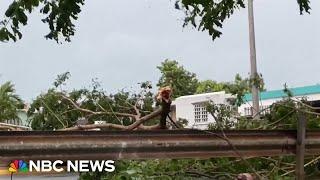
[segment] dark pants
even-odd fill
[[[168,102],[163,101],[161,104],[162,108],[162,111],[160,121],[160,127],[161,129],[165,129],[167,128],[166,125],[166,120],[170,112],[171,102],[171,101],[167,103]]]

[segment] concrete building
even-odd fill
[[[207,112],[206,108],[206,104],[210,101],[214,102],[216,104],[223,104],[230,105],[229,101],[235,97],[230,94],[228,94],[223,91],[219,92],[217,92],[201,94],[182,96],[174,100],[175,101],[171,104],[173,105],[172,116],[174,116],[176,120],[183,119],[187,120],[188,122],[187,128],[206,129],[210,123],[215,123],[215,122],[212,116]]]
[[[212,116],[207,112],[206,107],[206,103],[210,101],[214,102],[216,104],[222,104],[231,105],[229,101],[236,97],[221,90],[221,92],[217,92],[184,96],[177,98],[172,104],[171,116],[175,120],[183,119],[188,121],[188,124],[186,128],[207,129],[209,124],[215,122]],[[314,107],[320,107],[320,85],[311,85],[313,86],[308,86],[293,88],[289,88],[293,95],[293,98],[299,99],[304,98]],[[268,108],[274,103],[281,100],[288,95],[283,92],[283,88],[279,90],[274,90],[270,91],[260,92],[260,109],[262,117],[265,114],[271,112]],[[240,116],[252,117],[252,95],[249,93],[244,95],[244,99],[245,103],[238,107],[237,111]]]
[[[20,109],[22,110],[18,110],[17,116],[19,117],[17,119],[7,120],[3,122],[5,123],[14,125],[27,126],[28,126],[29,122],[28,123],[27,111],[24,109]]]
[[[2,126],[19,127],[17,128],[27,129],[31,129],[30,126],[29,120],[27,114],[28,108],[29,110],[29,105],[27,104],[26,103],[23,109],[19,109],[17,115],[18,118],[16,119],[7,120],[1,123],[0,123]]]
[[[313,86],[308,86],[292,88],[289,88],[293,95],[293,97],[297,99],[306,98],[308,102],[310,102],[311,105],[316,107],[320,107],[320,85],[311,85]],[[262,117],[265,113],[269,113],[269,111],[268,107],[272,105],[274,103],[281,100],[288,95],[284,93],[283,89],[279,89],[281,90],[274,90],[270,91],[260,92],[260,109]],[[238,111],[241,116],[245,116],[250,117],[252,116],[252,95],[249,93],[244,96],[244,99],[245,103],[241,105],[238,109]]]

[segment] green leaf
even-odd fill
[[[12,18],[12,24],[16,27],[18,27],[19,23],[20,22],[16,19],[18,18]]]
[[[3,27],[3,28],[0,29],[0,41],[9,41],[9,37],[7,29]]]
[[[7,17],[11,17],[13,14],[18,5],[16,1],[14,1],[8,8],[5,13],[5,14]]]
[[[20,22],[24,25],[28,24],[27,23],[28,18],[24,12],[23,9],[19,9],[17,12],[17,15],[16,13],[19,22]]]
[[[47,14],[49,12],[50,8],[49,3],[48,3],[43,7],[42,12],[42,13]]]

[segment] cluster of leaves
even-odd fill
[[[201,93],[206,93],[220,91],[224,91],[227,93],[231,93],[231,94],[236,96],[236,99],[234,103],[235,105],[239,106],[244,103],[244,99],[243,98],[245,94],[250,92],[252,87],[253,83],[250,79],[251,78],[243,78],[238,74],[236,74],[234,81],[230,82],[218,82],[211,80],[207,80],[199,82],[196,92],[196,93],[200,94]],[[264,85],[263,81],[262,76],[259,76],[259,83],[257,86],[259,87],[260,91],[265,91]]]
[[[310,13],[311,8],[310,5],[310,1],[308,0],[297,0],[298,5],[299,5],[300,12],[301,16],[304,12],[309,13]]]
[[[23,102],[19,96],[15,93],[14,85],[10,82],[6,82],[0,86],[0,122],[7,120],[17,119],[18,118],[17,115],[18,111],[24,107]]]
[[[217,38],[222,34],[220,30],[223,26],[222,23],[233,14],[236,9],[242,8],[246,7],[243,0],[224,0],[220,1],[214,0],[204,0],[200,1],[196,0],[177,0],[176,3],[176,8],[179,9],[184,10],[186,17],[184,21],[184,26],[191,24],[199,30],[204,31],[208,31],[213,40]]]
[[[263,74],[258,74],[257,72],[254,76],[249,79],[249,83],[251,87],[254,86],[258,88],[259,90],[263,90],[264,88],[264,81],[262,75]]]
[[[186,95],[215,92],[220,91],[224,91],[231,94],[236,95],[236,105],[240,106],[243,102],[243,97],[246,93],[250,92],[252,84],[249,78],[243,78],[238,74],[236,74],[234,81],[230,82],[217,82],[213,80],[209,80],[199,81],[196,76],[196,74],[187,70],[176,61],[167,59],[163,62],[157,68],[161,71],[161,76],[158,82],[157,86],[159,87],[170,86],[173,90],[173,97],[175,98]],[[258,82],[263,82],[259,86],[260,90],[265,90],[263,80],[261,75]]]
[[[173,96],[174,98],[185,95],[191,95],[195,93],[197,89],[198,84],[198,80],[195,73],[192,73],[188,71],[182,66],[179,65],[177,61],[173,61],[166,59],[160,66],[156,67],[161,71],[162,75],[159,80],[157,86],[161,87],[170,86],[173,90]]]
[[[26,25],[28,21],[28,17],[27,13],[31,13],[35,8],[40,7],[40,13],[46,16],[41,20],[45,23],[49,25],[50,32],[44,36],[48,39],[52,39],[58,42],[61,36],[65,39],[63,40],[70,42],[70,37],[74,35],[75,31],[75,26],[73,21],[78,19],[78,16],[81,11],[81,6],[84,5],[84,0],[13,0],[5,13],[6,18],[0,22],[0,41],[5,41],[21,39],[22,35],[20,28],[21,25]],[[237,9],[245,8],[245,0],[176,0],[175,5],[176,9],[183,10],[186,16],[184,22],[184,26],[190,24],[202,31],[208,31],[213,40],[221,36],[221,30],[224,21],[230,17]],[[305,12],[310,13],[310,0],[297,0],[301,15]]]
[[[319,129],[320,127],[320,116],[314,113],[318,113],[314,110],[310,109],[307,107],[298,103],[294,100],[290,98],[284,98],[283,100],[278,102],[278,103],[273,104],[270,108],[270,113],[266,114],[264,120],[270,124],[265,126],[264,125],[264,129],[296,129],[297,127],[297,123],[296,123],[298,118],[301,118],[302,114],[307,120],[306,127],[309,129]],[[305,104],[309,103],[303,99],[300,101]],[[272,126],[269,125],[271,124]]]
[[[225,169],[221,169],[216,165],[230,162],[222,158],[216,158],[214,159],[205,160],[193,159],[182,159],[162,160],[124,161],[117,161],[116,167],[116,171],[112,173],[106,173],[102,174],[97,178],[95,173],[88,173],[83,175],[80,179],[84,180],[95,179],[120,179],[124,180],[143,179],[160,179],[169,180],[176,179],[180,180],[189,179],[231,179],[235,177],[234,170],[229,172]]]
[[[245,7],[245,0],[177,0],[175,4],[176,9],[183,10],[186,16],[184,20],[184,26],[190,24],[194,27],[201,31],[208,31],[209,35],[211,36],[213,40],[221,36],[222,32],[220,31],[223,26],[223,22],[227,19],[237,10]],[[304,12],[310,13],[310,4],[309,0],[297,0],[300,10],[300,15]]]
[[[9,6],[5,13],[6,18],[0,22],[0,41],[7,41],[11,40],[15,41],[22,38],[20,27],[27,25],[28,21],[28,17],[27,13],[31,13],[40,6],[40,13],[46,16],[42,19],[43,23],[48,24],[50,31],[45,37],[45,38],[54,40],[59,43],[59,38],[64,37],[64,40],[70,42],[70,38],[74,35],[75,31],[75,26],[73,21],[78,19],[78,16],[81,11],[81,6],[84,5],[84,0],[14,0]]]
[[[216,104],[213,102],[209,102],[206,107],[207,110],[215,120],[215,123],[213,123],[209,124],[208,129],[214,130],[225,129],[230,129],[234,128],[236,123],[236,119],[234,118],[233,118],[235,114],[234,115],[235,110],[232,107],[232,106],[224,104]]]
[[[205,81],[200,81],[197,87],[196,92],[198,94],[214,92],[222,91],[225,90],[225,83],[220,83],[213,80],[203,80]]]

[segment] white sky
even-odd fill
[[[199,32],[191,28],[182,28],[182,21],[183,13],[173,8],[175,0],[125,0],[91,1],[87,0],[76,27],[77,31],[71,42],[58,45],[53,41],[45,40],[43,36],[48,32],[48,27],[40,21],[41,17],[38,13],[33,13],[29,20],[28,26],[23,28],[23,39],[15,43],[0,43],[0,83],[10,80],[16,84],[17,92],[26,100],[32,99],[51,85],[57,74],[67,71],[71,71],[70,87],[77,88],[89,85],[92,78],[99,78],[104,88],[111,92],[124,88],[129,88],[139,82],[149,80],[156,83],[160,75],[156,67],[166,58],[177,60],[189,70],[196,73],[200,80],[211,79],[218,81],[231,81],[236,73],[246,76],[249,72],[249,55],[247,9],[240,10],[224,23],[223,35],[213,43],[207,32]],[[320,0],[311,0],[312,10],[310,15],[300,16],[296,0],[255,0],[255,17],[258,71],[262,73],[265,79],[267,89],[280,89],[285,82],[291,87],[315,84],[320,82],[320,55]],[[4,14],[6,8],[12,0],[0,0],[0,13]]]

